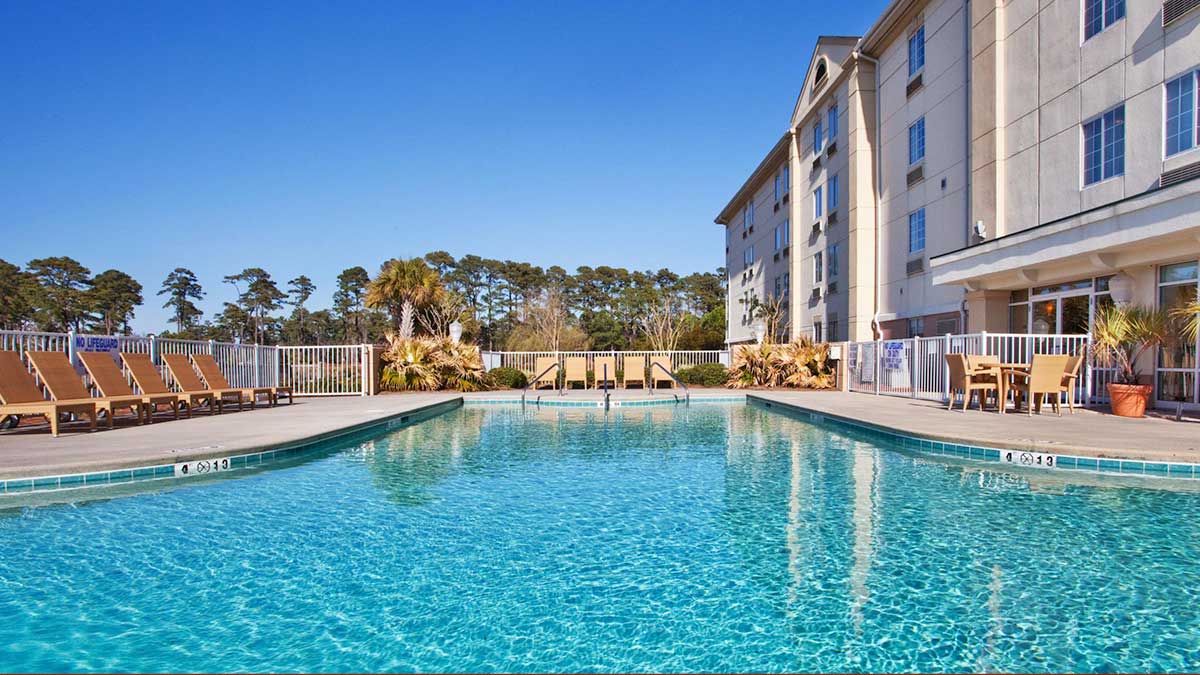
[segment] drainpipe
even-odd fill
[[[972,244],[973,231],[972,220],[972,139],[971,128],[972,122],[971,63],[972,45],[971,39],[972,27],[970,22],[971,12],[970,0],[964,0],[963,7],[964,21],[964,53],[963,57],[964,67],[965,135],[966,167],[965,196],[965,216],[964,220],[965,234],[964,244],[968,246]],[[963,334],[968,334],[967,325],[968,314],[965,296],[960,305],[960,329]]]
[[[857,48],[851,53],[856,60],[864,60],[874,65],[874,80],[875,116],[873,133],[874,145],[872,157],[874,178],[872,193],[874,203],[874,222],[875,226],[874,247],[874,267],[875,271],[872,328],[875,339],[882,339],[882,332],[879,321],[880,309],[881,280],[880,267],[880,192],[882,171],[880,135],[881,117],[880,77],[878,60],[866,55]]]

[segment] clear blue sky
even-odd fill
[[[607,2],[555,3],[320,3],[46,2],[0,4],[0,203],[0,257],[23,266],[30,258],[68,254],[97,272],[113,267],[131,273],[145,286],[147,300],[133,324],[140,331],[162,331],[168,319],[155,293],[169,270],[182,265],[196,272],[209,294],[201,306],[209,318],[233,292],[220,278],[249,266],[264,266],[279,283],[306,273],[319,287],[312,307],[328,306],[338,272],[356,264],[374,272],[384,259],[436,250],[575,268],[584,264],[695,271],[723,265],[723,235],[712,219],[786,127],[817,34],[861,34],[887,3],[883,0],[849,3],[775,1],[751,4]]]

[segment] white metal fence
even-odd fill
[[[362,345],[342,345],[338,346],[279,346],[274,352],[278,365],[279,386],[291,386],[295,392],[313,396],[323,396],[361,394],[369,393],[371,389],[368,379],[375,375],[371,372],[369,347]]]
[[[296,396],[364,395],[372,391],[371,380],[374,376],[370,362],[370,347],[365,345],[311,346],[274,346],[165,338],[150,336],[119,336],[19,331],[0,331],[0,350],[23,352],[30,351],[61,351],[67,353],[75,365],[83,372],[76,354],[82,351],[148,353],[166,376],[166,368],[160,357],[165,354],[212,354],[233,387],[291,386]]]
[[[957,353],[982,356],[1003,363],[1029,363],[1034,354],[1081,354],[1085,356],[1082,376],[1077,381],[1076,400],[1086,403],[1102,399],[1106,384],[1113,377],[1110,369],[1093,368],[1086,358],[1089,353],[1090,337],[1086,335],[1041,335],[977,333],[973,334],[848,343],[848,388],[853,391],[945,401],[949,398],[949,370],[945,355]]]
[[[718,363],[729,366],[729,352],[717,350],[686,350],[682,351],[578,351],[500,352],[483,352],[486,368],[505,367],[514,368],[530,373],[534,372],[538,358],[556,358],[561,362],[564,358],[581,357],[586,359],[588,370],[593,370],[596,357],[619,357],[617,362],[622,363],[624,357],[667,357],[671,361],[673,371],[703,364]]]

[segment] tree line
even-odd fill
[[[294,345],[377,342],[389,333],[445,335],[454,321],[463,325],[464,338],[488,349],[530,350],[627,349],[665,345],[680,349],[714,349],[723,346],[725,330],[724,270],[682,276],[668,270],[642,271],[604,266],[580,266],[573,274],[558,266],[544,268],[524,262],[494,260],[467,254],[458,260],[445,251],[434,251],[419,258],[387,260],[373,277],[363,266],[347,267],[338,277],[331,307],[313,310],[309,305],[317,286],[303,273],[281,285],[265,269],[254,267],[221,278],[234,289],[236,297],[210,318],[197,305],[208,293],[195,273],[181,266],[166,276],[155,293],[169,311],[171,324],[160,336]],[[24,268],[0,259],[0,326],[9,329],[128,334],[136,311],[145,302],[143,285],[126,273],[113,269],[96,274],[70,257],[32,259]]]

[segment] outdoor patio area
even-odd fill
[[[991,410],[981,411],[977,408],[947,410],[944,402],[860,393],[770,390],[749,392],[751,397],[792,407],[796,409],[865,424],[900,433],[962,444],[1098,457],[1200,463],[1200,419],[1189,417],[1179,421],[1155,414],[1141,419],[1120,418],[1099,410],[1079,409],[1072,415],[1064,408],[1060,418],[1046,405],[1040,414],[1029,416],[1024,413],[1000,415]]]

